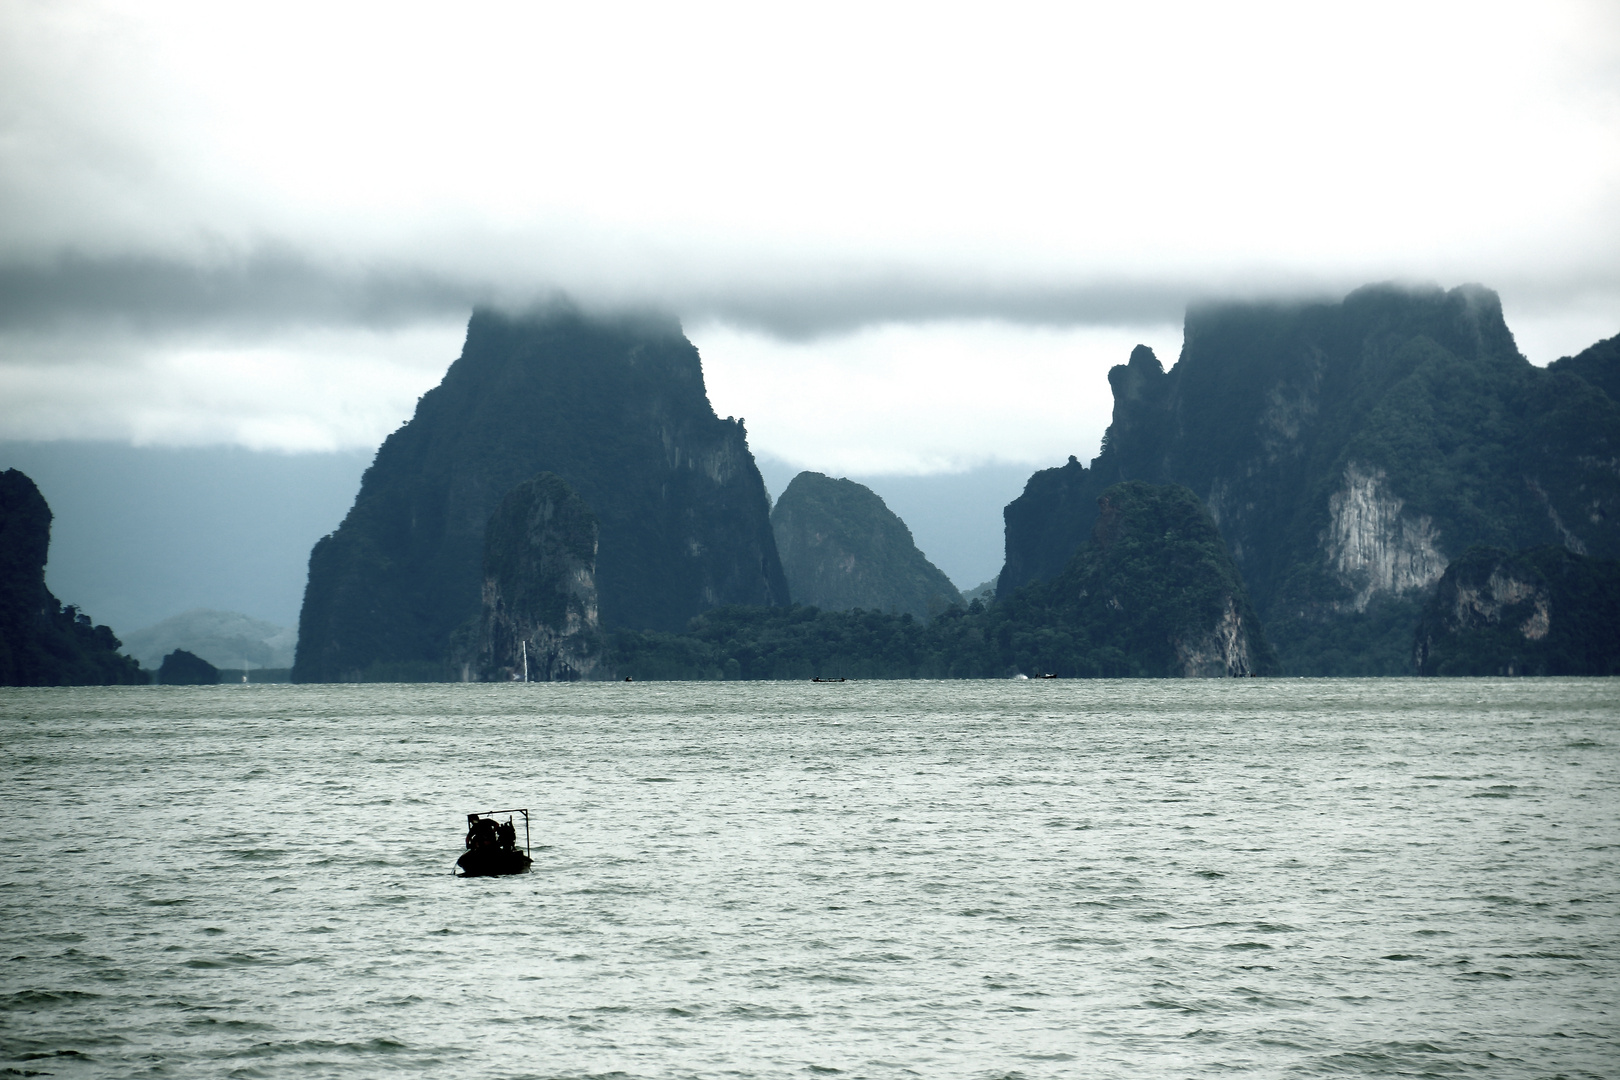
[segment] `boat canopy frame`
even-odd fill
[[[528,808],[513,808],[507,809],[468,813],[467,818],[469,823],[481,817],[494,817],[501,814],[522,814],[524,823],[525,855],[532,857],[530,839],[530,814]]]

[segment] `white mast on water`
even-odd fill
[[[526,638],[522,642],[522,646],[523,682],[527,683],[529,679],[526,644]]]

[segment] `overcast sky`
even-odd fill
[[[197,3],[0,0],[0,438],[88,437],[297,450],[377,445],[456,356],[471,305],[567,293],[587,305],[652,304],[678,313],[702,351],[717,411],[746,417],[754,450],[834,473],[930,472],[997,460],[1043,464],[1094,454],[1110,405],[1103,373],[1142,340],[1173,363],[1187,300],[1227,296],[1340,294],[1368,281],[1482,282],[1500,291],[1523,352],[1540,364],[1620,330],[1620,3],[1573,2],[873,4]]]

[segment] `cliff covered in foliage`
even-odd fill
[[[1197,498],[1185,489],[1129,483],[1105,491],[1093,537],[1054,581],[1030,583],[994,604],[952,608],[930,621],[867,610],[830,612],[798,605],[790,609],[722,608],[698,616],[684,634],[621,632],[612,638],[615,669],[636,678],[998,678],[1018,674],[1069,677],[1221,677],[1274,674],[1277,664],[1221,538]]]
[[[19,470],[10,469],[0,474],[0,685],[19,686],[140,684],[150,680],[134,659],[119,653],[121,644],[106,625],[93,625],[91,618],[70,605],[64,608],[44,583],[53,514],[33,481]]]
[[[807,471],[795,476],[771,511],[771,524],[793,602],[831,611],[862,609],[911,614],[925,620],[962,601],[953,583],[918,550],[910,531],[875,492],[854,481]]]
[[[645,317],[592,317],[565,305],[522,316],[479,310],[469,323],[465,348],[440,385],[423,396],[412,419],[385,441],[363,479],[355,504],[339,528],[312,550],[294,671],[297,681],[447,677],[451,634],[480,618],[485,524],[509,490],[542,470],[557,474],[586,502],[601,524],[596,579],[603,625],[676,630],[698,613],[723,604],[786,604],[788,594],[768,521],[769,503],[740,420],[716,418],[706,396],[699,355],[673,320]]]
[[[1450,564],[1425,608],[1417,630],[1414,663],[1418,674],[1472,676],[1552,675],[1583,676],[1620,674],[1620,561],[1584,556],[1550,545],[1518,552],[1486,547],[1472,548]]]
[[[1185,485],[1200,496],[1214,518],[1289,672],[1303,674],[1398,674],[1410,670],[1412,633],[1421,605],[1454,557],[1478,543],[1513,549],[1551,543],[1577,553],[1620,556],[1620,407],[1602,387],[1615,377],[1616,349],[1599,347],[1541,370],[1519,355],[1494,293],[1474,285],[1443,291],[1374,285],[1336,302],[1222,304],[1189,310],[1180,360],[1169,372],[1145,346],[1109,373],[1114,414],[1097,459],[1038,472],[1005,512],[1007,556],[997,593],[1004,598],[1029,581],[1055,579],[1096,522],[1096,495],[1125,479]]]

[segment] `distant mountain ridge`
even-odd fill
[[[908,526],[869,488],[850,480],[804,470],[791,481],[771,511],[771,524],[793,602],[835,611],[862,609],[908,613],[925,620],[963,601],[954,584],[917,549]]]
[[[520,316],[483,309],[472,314],[463,351],[438,386],[423,395],[412,419],[383,443],[342,526],[313,547],[293,673],[296,681],[446,677],[451,636],[480,618],[485,525],[501,500],[519,483],[545,470],[560,476],[601,522],[596,577],[603,625],[676,630],[701,611],[724,604],[782,605],[789,595],[768,520],[769,503],[740,420],[717,418],[707,398],[699,355],[673,319],[650,316],[592,316],[562,303]]]
[[[1479,286],[1415,289],[1385,285],[1359,289],[1338,302],[1219,304],[1189,310],[1181,359],[1168,373],[1145,346],[1109,373],[1115,412],[1097,459],[1037,472],[1004,514],[1008,552],[997,595],[1059,574],[1096,519],[1096,497],[1123,479],[1184,485],[1199,495],[1215,519],[1288,672],[1305,674],[1397,674],[1411,670],[1410,636],[1423,601],[1453,559],[1476,543],[1517,550],[1551,542],[1576,552],[1614,557],[1620,549],[1620,408],[1602,386],[1613,385],[1620,367],[1612,341],[1540,370],[1519,355],[1495,294]]]

